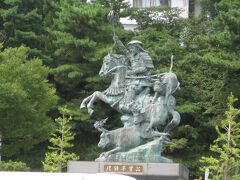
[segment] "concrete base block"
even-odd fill
[[[173,163],[133,163],[111,162],[97,162],[91,161],[93,162],[87,161],[69,161],[67,171],[71,173],[117,173],[127,175],[134,177],[138,180],[188,180],[189,178],[189,172],[187,168],[181,164]]]

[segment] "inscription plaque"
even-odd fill
[[[115,165],[104,165],[104,172],[123,172],[138,173],[143,173],[143,166],[141,165],[119,165],[113,164]]]

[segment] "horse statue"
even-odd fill
[[[125,91],[125,78],[128,66],[128,62],[124,56],[110,53],[104,57],[102,66],[100,70],[99,75],[102,77],[110,76],[112,79],[110,86],[105,90],[101,92],[100,91],[96,91],[91,95],[85,98],[82,102],[80,106],[80,109],[85,108],[87,105],[88,112],[91,116],[94,111],[93,108],[94,101],[95,103],[98,99],[104,102],[114,108],[118,111],[120,112],[120,111],[117,105],[119,101],[123,98]]]
[[[148,95],[142,103],[144,103],[143,107],[142,112],[141,110],[143,118],[138,122],[134,123],[138,123],[145,120],[145,122],[149,122],[149,125],[146,130],[148,131],[152,128],[155,128],[156,130],[159,125],[165,126],[163,132],[169,133],[173,128],[179,125],[180,121],[180,115],[177,111],[173,110],[175,109],[176,102],[175,99],[172,95],[176,91],[180,89],[180,84],[175,73],[172,72],[173,63],[173,59],[171,57],[171,62],[170,71],[165,73],[154,75],[152,76],[153,86],[153,90],[155,93],[154,97]],[[168,123],[169,115],[173,116],[172,117],[171,121],[169,122]]]
[[[157,76],[158,78],[156,82],[155,80],[154,87],[155,97],[157,97],[160,92],[161,96],[158,98],[160,99],[164,97],[164,104],[167,105],[168,113],[170,113],[172,116],[172,120],[165,126],[164,131],[164,132],[168,132],[172,130],[175,127],[179,125],[181,118],[180,119],[180,114],[176,111],[174,110],[175,108],[176,103],[175,98],[171,95],[174,93],[178,90],[180,90],[180,84],[175,73],[172,72],[173,64],[173,56],[171,56],[171,64],[169,72],[158,75]]]
[[[113,54],[110,53],[104,57],[102,66],[99,73],[100,77],[105,77],[109,76],[113,78],[112,79],[110,86],[105,90],[101,92],[100,91],[96,91],[91,95],[85,98],[82,102],[80,106],[81,109],[87,106],[88,112],[90,115],[94,112],[93,107],[94,102],[100,100],[108,104],[122,114],[121,119],[125,127],[129,127],[135,124],[142,122],[146,122],[150,125],[145,129],[148,131],[152,128],[156,129],[160,125],[165,126],[164,132],[169,132],[180,123],[180,116],[178,112],[174,110],[175,106],[175,99],[172,95],[179,87],[180,83],[179,83],[176,75],[172,71],[172,67],[173,63],[171,60],[171,66],[169,72],[156,75],[152,75],[153,89],[156,94],[152,97],[147,89],[143,91],[136,97],[136,101],[135,105],[139,106],[141,110],[140,111],[141,114],[137,120],[134,120],[133,114],[127,113],[122,111],[122,106],[126,103],[124,103],[127,98],[126,93],[127,86],[126,83],[126,79],[127,71],[129,67],[128,62],[125,57],[121,55]],[[172,115],[172,120],[168,123],[169,115]]]

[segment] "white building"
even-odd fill
[[[146,8],[150,7],[163,6],[176,7],[182,10],[180,16],[184,18],[188,18],[189,16],[189,12],[194,13],[195,16],[199,15],[201,10],[200,7],[200,1],[202,0],[126,0],[126,2],[129,2],[131,7],[140,8]],[[137,26],[137,24],[135,20],[131,20],[128,18],[120,18],[120,21],[124,28],[128,30],[134,30]]]

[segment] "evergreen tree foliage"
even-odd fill
[[[106,8],[108,8],[112,10],[113,10],[119,14],[120,14],[120,10],[124,9],[129,7],[129,2],[128,2],[124,0],[93,0],[93,3],[96,3],[102,5]]]
[[[111,42],[111,40],[108,35],[111,34],[111,27],[104,27],[104,24],[107,25],[104,21],[104,17],[106,16],[106,10],[100,6],[95,5],[93,8],[92,5],[81,3],[74,3],[71,5],[66,1],[61,4],[59,12],[57,13],[57,17],[54,21],[54,25],[50,31],[53,41],[52,45],[55,49],[54,50],[55,64],[52,65],[54,68],[53,72],[56,82],[64,85],[68,89],[74,88],[80,79],[86,70],[87,62],[91,66],[93,66],[89,63],[99,61],[99,57],[101,57],[107,52],[105,43],[107,39]],[[78,79],[78,81],[74,81]]]
[[[179,30],[181,24],[182,18],[180,18],[180,14],[181,10],[177,8],[163,7],[150,7],[152,8],[139,9],[132,12],[131,17],[131,18],[136,19],[138,25],[138,29],[142,29],[143,30],[149,27],[154,28],[155,28],[158,30],[166,29],[170,31],[169,33],[174,33],[177,28]]]
[[[240,109],[234,108],[234,103],[238,100],[231,94],[228,98],[228,109],[225,114],[227,119],[222,120],[216,127],[217,135],[217,139],[214,140],[214,144],[210,148],[211,152],[213,152],[213,155],[208,157],[204,157],[199,161],[205,165],[201,167],[201,170],[208,168],[211,176],[213,180],[224,179],[224,180],[233,179],[239,179],[239,175],[238,177],[235,176],[236,172],[240,167],[240,160],[239,162],[240,154],[240,144],[239,140],[240,134],[240,120],[239,122]]]
[[[181,106],[179,108],[186,123],[191,126],[192,131],[190,134],[194,136],[189,139],[189,149],[184,153],[191,155],[191,159],[188,166],[193,168],[197,168],[198,164],[196,160],[200,158],[200,154],[207,154],[208,150],[208,145],[215,139],[216,135],[213,130],[218,120],[223,118],[222,112],[224,112],[226,108],[224,101],[231,91],[239,97],[239,83],[240,79],[239,74],[240,70],[239,47],[239,33],[237,33],[236,28],[239,27],[239,21],[235,18],[239,13],[240,1],[227,1],[223,0],[214,3],[212,2],[210,8],[205,9],[204,14],[199,18],[190,20],[183,33],[184,44],[183,49],[187,54],[180,59],[182,59],[179,63],[182,87],[182,99],[180,99]],[[210,13],[211,15],[206,17],[206,13]]]
[[[3,0],[0,5],[0,14],[1,14],[0,18],[2,22],[2,26],[0,28],[5,34],[6,38],[4,38],[4,47],[18,47],[23,44],[30,48],[29,53],[30,56],[33,57],[37,56],[42,58],[44,60],[49,60],[50,57],[46,56],[43,52],[45,44],[46,38],[46,33],[44,25],[44,19],[48,12],[46,9],[48,0],[39,0],[35,1],[31,0]]]
[[[1,161],[0,164],[0,171],[28,171],[31,169],[25,164],[27,163],[20,162],[16,162],[9,160],[11,161],[4,162],[6,161]]]
[[[55,89],[48,84],[47,77],[49,68],[43,66],[41,60],[37,59],[28,59],[28,49],[22,46],[18,48],[11,48],[0,51],[0,70],[1,74],[0,79],[0,130],[2,137],[2,142],[1,155],[6,157],[25,152],[26,150],[30,150],[33,146],[47,139],[53,129],[53,125],[49,117],[47,117],[47,112],[55,106],[58,98],[55,94]]]
[[[66,116],[69,114],[69,110],[65,108],[59,108],[60,111],[63,116],[56,119],[55,120],[58,126],[56,131],[53,135],[52,133],[52,138],[48,141],[50,141],[52,145],[48,146],[50,151],[46,153],[44,162],[42,162],[44,171],[51,172],[60,172],[65,168],[66,168],[68,161],[73,160],[78,160],[79,158],[76,154],[67,152],[67,149],[73,146],[74,145],[70,142],[74,139],[75,134],[71,131],[71,126],[68,124],[71,122],[72,118]]]
[[[185,42],[184,47],[188,53],[181,62],[180,67],[183,71],[182,85],[187,88],[182,90],[184,94],[183,99],[187,100],[180,108],[183,113],[182,113],[188,120],[187,122],[192,126],[195,133],[195,140],[193,139],[191,146],[196,148],[191,148],[189,154],[196,154],[194,159],[197,160],[200,154],[207,154],[208,150],[208,145],[216,136],[213,130],[218,120],[223,118],[222,115],[225,108],[224,100],[231,91],[239,97],[239,62],[239,47],[236,42],[235,38],[239,39],[239,34],[231,30],[234,30],[228,27],[229,20],[219,20],[222,16],[224,14],[235,19],[237,7],[235,4],[239,2],[232,3],[228,3],[229,9],[221,10],[224,0],[213,5],[216,13],[214,13],[206,19],[204,13],[202,18],[190,20],[189,25],[185,32],[184,36]],[[191,167],[198,167],[198,163],[192,163],[188,165]],[[240,22],[236,21],[236,28]],[[198,149],[198,154],[194,153]],[[219,23],[223,24],[219,27]],[[227,36],[231,34],[232,37]]]
[[[141,10],[137,11],[133,16],[140,25],[139,29],[139,33],[135,38],[142,41],[146,49],[154,60],[155,67],[154,71],[164,72],[169,71],[170,58],[173,53],[174,57],[174,65],[173,70],[178,76],[181,86],[181,91],[174,94],[177,100],[177,109],[181,115],[181,123],[173,134],[173,141],[176,143],[166,149],[166,153],[177,161],[182,163],[190,168],[191,177],[196,176],[198,172],[198,161],[203,155],[208,154],[208,145],[215,139],[216,135],[214,128],[219,119],[223,119],[223,113],[226,108],[224,102],[229,93],[233,92],[236,96],[240,96],[239,91],[239,86],[240,78],[239,74],[240,70],[239,65],[240,61],[239,56],[239,19],[238,21],[240,1],[230,1],[220,0],[218,1],[209,1],[205,3],[202,16],[195,18],[184,20],[178,17],[178,10],[158,8]],[[171,21],[167,21],[169,13]],[[160,20],[158,20],[160,14]]]

